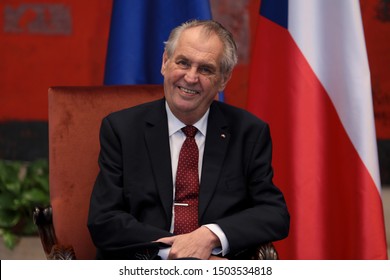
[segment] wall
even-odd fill
[[[47,132],[48,104],[47,91],[50,86],[57,85],[102,85],[104,64],[111,11],[111,1],[88,1],[66,0],[41,0],[37,1],[25,0],[2,0],[0,6],[0,159],[13,159],[30,160],[41,157],[47,157]]]
[[[75,0],[2,0],[0,6],[0,159],[15,159],[30,160],[41,157],[47,157],[47,89],[54,85],[99,85],[103,83],[105,57],[111,12],[112,0],[83,1]],[[390,70],[390,0],[360,0],[372,77],[375,115],[382,183],[390,184],[390,82],[389,76]],[[239,63],[234,72],[233,77],[225,92],[225,101],[245,109],[247,100],[249,63],[260,0],[210,0],[213,16],[229,28],[234,34],[239,46]]]
[[[368,55],[370,66],[374,105],[376,130],[377,134],[378,151],[380,166],[380,170],[382,183],[390,185],[390,78],[390,0],[360,0],[361,5],[366,41]]]

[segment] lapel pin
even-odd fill
[[[222,133],[221,136],[221,138],[225,139],[226,137],[226,135]]]

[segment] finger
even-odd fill
[[[157,242],[166,243],[164,244],[172,245],[174,243],[175,237],[163,237],[165,238],[161,238],[155,241]]]

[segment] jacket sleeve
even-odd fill
[[[167,231],[159,228],[139,221],[130,213],[131,205],[129,205],[129,201],[124,199],[123,164],[122,140],[109,118],[105,118],[102,122],[100,133],[100,152],[98,161],[100,170],[98,175],[91,195],[88,222],[88,227],[93,241],[96,247],[103,250],[122,250],[127,247],[135,244],[148,242],[156,240],[162,237],[172,235]]]
[[[260,243],[273,242],[287,237],[289,230],[290,218],[283,194],[273,183],[273,170],[271,165],[272,159],[272,144],[268,125],[264,124],[260,129],[257,129],[257,136],[243,144],[249,148],[249,158],[245,164],[245,171],[244,182],[240,182],[246,189],[248,200],[248,207],[232,215],[219,219],[216,222],[223,230],[229,242],[231,252],[233,253],[259,245]]]

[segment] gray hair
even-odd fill
[[[168,39],[165,43],[165,50],[169,59],[172,56],[174,52],[179,38],[183,31],[191,28],[201,26],[206,35],[213,33],[219,37],[222,42],[224,46],[224,51],[220,66],[221,71],[222,75],[226,76],[230,74],[237,63],[238,58],[237,51],[237,47],[232,35],[224,26],[217,22],[212,20],[191,20],[180,25],[172,30]]]

